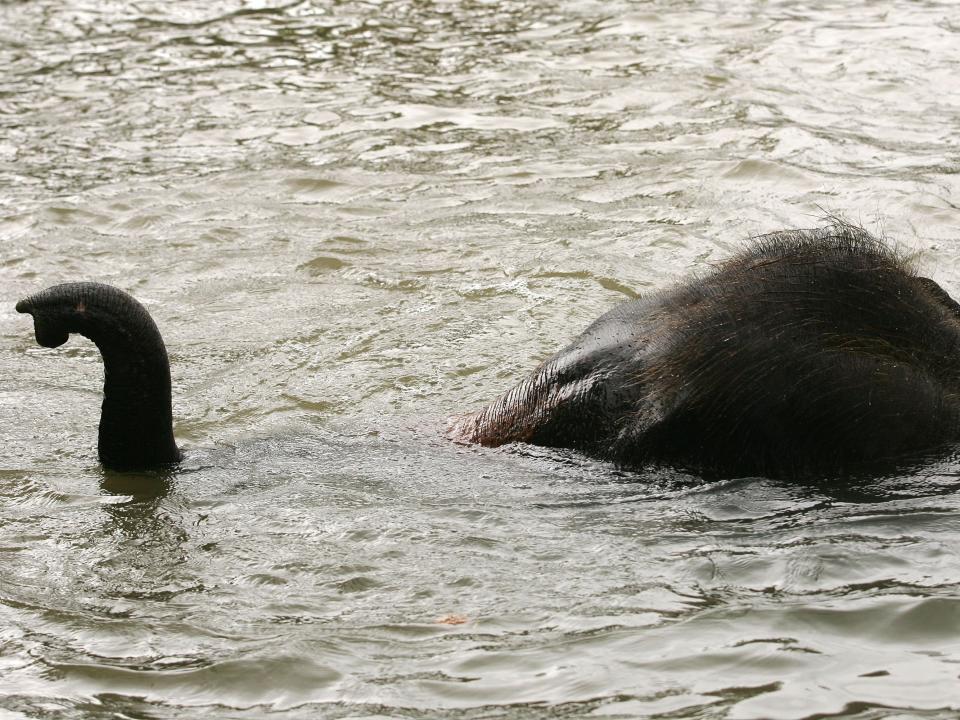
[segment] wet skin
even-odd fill
[[[20,301],[16,311],[33,315],[36,342],[45,347],[57,347],[65,343],[72,332],[83,335],[96,343],[104,362],[104,397],[99,428],[98,453],[103,466],[118,470],[137,470],[168,465],[182,458],[173,437],[170,370],[166,349],[156,325],[144,307],[128,294],[114,287],[98,283],[80,282],[53,286]]]
[[[899,256],[861,229],[840,223],[818,230],[782,232],[756,238],[750,247],[704,276],[611,309],[521,383],[481,410],[453,420],[450,433],[456,440],[494,446],[516,442],[575,449],[631,468],[663,463],[714,476],[806,477],[880,471],[937,450],[960,438],[960,307],[935,281],[915,275]]]

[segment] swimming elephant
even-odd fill
[[[520,384],[477,412],[454,419],[449,432],[455,440],[493,446],[516,442],[573,449],[635,469],[658,463],[719,477],[754,475],[788,478],[843,475],[884,470],[935,451],[960,438],[960,306],[934,281],[916,275],[901,256],[860,228],[839,222],[823,229],[779,232],[755,238],[749,247],[701,277],[614,307]]]
[[[98,449],[101,462],[106,467],[121,470],[145,469],[179,461],[181,454],[175,442],[172,427],[171,380],[166,349],[156,325],[144,307],[128,294],[114,287],[97,283],[84,282],[56,285],[17,302],[16,311],[33,315],[36,341],[43,346],[53,348],[66,342],[70,333],[78,333],[92,340],[100,350],[104,363],[104,396],[100,420]]]

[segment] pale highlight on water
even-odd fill
[[[960,295],[958,123],[960,108],[960,8],[953,3],[635,2],[112,2],[33,0],[0,2],[0,716],[15,718],[775,718],[954,718],[960,710],[960,503],[957,457],[848,487],[827,482],[799,485],[752,478],[712,483],[663,469],[627,473],[577,455],[523,447],[480,449],[449,444],[441,435],[447,415],[478,407],[511,385],[615,303],[707,269],[757,233],[813,225],[832,211],[890,238],[949,293]],[[95,452],[102,372],[96,347],[77,336],[59,350],[40,349],[14,302],[50,284],[91,279],[123,287],[149,308],[166,340],[173,374],[175,431],[187,459],[169,475],[121,475],[101,470]]]

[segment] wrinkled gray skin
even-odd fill
[[[960,306],[933,280],[916,276],[895,253],[861,229],[838,222],[824,229],[780,232],[756,238],[751,246],[707,275],[611,309],[570,344],[539,367],[532,376],[478,412],[455,419],[450,434],[457,440],[493,446],[516,442],[577,449],[631,468],[664,463],[712,476],[762,475],[794,478],[882,471],[939,449],[960,438]]]
[[[16,306],[17,311],[33,315],[36,340],[42,346],[54,348],[66,342],[70,333],[78,333],[92,340],[100,350],[104,363],[104,394],[99,431],[99,457],[104,466],[119,470],[146,469],[177,462],[182,457],[175,443],[172,428],[171,383],[167,353],[158,329],[143,306],[123,291],[105,284],[84,282],[56,285],[22,300]]]

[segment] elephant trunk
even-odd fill
[[[44,347],[57,347],[66,342],[70,333],[79,333],[95,343],[103,357],[105,378],[98,447],[100,459],[104,466],[120,470],[142,469],[177,462],[182,456],[175,443],[172,428],[171,382],[168,357],[162,338],[154,322],[144,307],[127,293],[105,284],[84,282],[57,285],[25,298],[16,305],[17,312],[32,314],[37,342]]]

